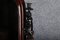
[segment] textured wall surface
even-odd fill
[[[32,8],[35,10],[31,11],[32,13],[33,20],[34,32],[34,39],[37,40],[60,40],[60,0],[26,0],[24,1],[32,3]]]

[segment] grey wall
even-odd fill
[[[32,8],[35,10],[31,11],[32,13],[33,20],[34,32],[34,39],[37,40],[60,40],[60,0],[26,0],[24,1],[32,3]]]

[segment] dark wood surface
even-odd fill
[[[17,40],[17,36],[18,34],[17,30],[18,24],[18,17],[17,8],[16,4],[14,0],[0,0],[0,39],[3,40],[8,40],[3,37],[6,37],[8,33],[8,38],[7,36],[8,39],[9,40]],[[2,35],[2,39],[1,38]]]

